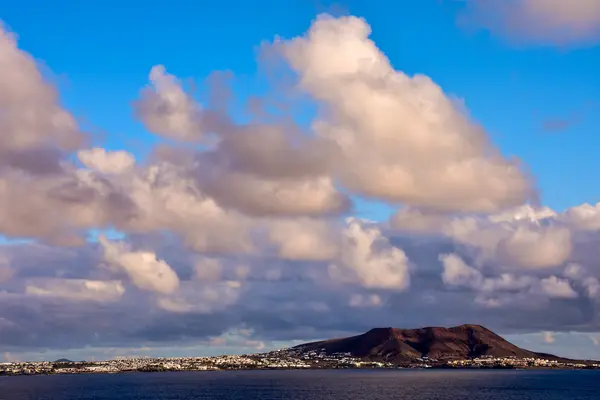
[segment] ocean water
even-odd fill
[[[551,371],[403,370],[333,371],[239,371],[148,373],[138,373],[107,375],[68,375],[0,377],[0,399],[5,400],[187,400],[196,399],[219,400],[348,400],[361,399],[376,400],[399,399],[422,400],[427,399],[512,400],[556,400],[560,399],[579,400],[600,400],[600,371]]]

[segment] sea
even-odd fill
[[[78,375],[24,376],[0,377],[0,399],[5,400],[189,400],[196,399],[219,400],[352,400],[356,399],[375,400],[402,399],[419,400],[431,399],[470,400],[556,400],[560,399],[579,400],[600,400],[600,371],[587,370],[579,371],[456,370],[309,370],[305,371],[220,371]]]

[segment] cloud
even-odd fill
[[[180,165],[164,161],[156,163],[131,173],[116,177],[113,181],[122,191],[127,193],[135,211],[131,218],[114,220],[116,227],[122,231],[131,233],[172,232],[180,237],[191,247],[197,251],[224,252],[252,252],[254,246],[250,233],[251,227],[248,218],[235,211],[227,210],[214,199],[204,192],[190,174],[191,172],[186,164]]]
[[[222,274],[222,267],[220,262],[218,259],[205,257],[202,257],[197,259],[194,265],[194,278],[199,281],[204,282],[209,282],[220,281]]]
[[[576,228],[586,230],[600,230],[600,203],[596,203],[596,206],[586,203],[581,205],[569,208],[561,215],[561,219],[565,221],[568,224]]]
[[[455,254],[446,254],[439,256],[443,266],[442,280],[447,287],[463,287],[482,294],[475,299],[488,307],[497,307],[506,305],[502,299],[507,293],[517,293],[524,297],[528,297],[533,300],[540,296],[550,299],[560,298],[567,299],[577,298],[578,294],[567,280],[559,278],[553,275],[541,279],[531,275],[519,275],[503,273],[498,276],[487,277],[480,271],[466,264],[461,257]]]
[[[49,144],[61,150],[73,150],[83,143],[84,137],[80,131],[74,117],[60,106],[57,93],[53,86],[46,82],[37,67],[36,61],[29,55],[18,48],[15,35],[8,31],[0,24],[0,67],[3,72],[0,78],[0,107],[3,111],[3,116],[0,120],[0,153],[4,159],[6,153],[39,149]]]
[[[277,251],[280,258],[291,260],[310,260],[314,261],[325,260],[331,260],[336,256],[339,250],[339,242],[336,227],[328,221],[312,219],[289,219],[272,222],[268,228],[268,233],[270,242],[277,246]]]
[[[357,294],[354,294],[350,297],[349,304],[351,307],[362,308],[381,307],[383,301],[380,296],[376,294],[368,295]]]
[[[167,297],[162,297],[158,299],[158,306],[162,309],[170,312],[177,313],[211,314],[218,310],[225,309],[235,303],[239,297],[240,291],[242,286],[240,282],[236,281],[224,281],[222,282],[201,285],[190,282],[183,283],[177,292]]]
[[[314,122],[315,131],[322,141],[334,143],[331,156],[335,174],[344,186],[356,193],[388,201],[446,211],[460,211],[489,212],[520,204],[533,195],[530,183],[517,161],[504,158],[489,141],[482,127],[471,120],[460,106],[448,96],[429,78],[423,75],[409,76],[400,71],[394,70],[389,61],[370,39],[371,28],[364,20],[354,17],[334,18],[324,15],[317,18],[305,36],[274,44],[299,77],[300,88],[309,94],[323,109],[324,116]]]
[[[167,263],[162,260],[157,259],[156,254],[146,251],[132,251],[126,246],[120,243],[114,243],[101,236],[99,241],[103,248],[105,261],[115,268],[122,269],[130,278],[135,285],[142,289],[154,291],[160,293],[167,294],[175,291],[179,285],[179,279],[177,275]]]
[[[91,149],[81,150],[78,153],[79,160],[87,167],[101,173],[114,174],[119,174],[131,168],[135,162],[133,155],[125,151],[107,151],[101,148],[95,148]]]
[[[551,344],[555,342],[555,338],[553,333],[551,332],[544,332],[543,337],[544,342],[548,344]]]
[[[167,73],[165,66],[157,65],[152,68],[149,75],[151,85],[143,89],[140,94],[140,99],[133,103],[136,116],[142,121],[148,130],[154,133],[175,139],[187,141],[197,141],[206,133],[202,124],[202,109],[189,94],[185,92],[177,78]]]
[[[2,255],[0,255],[0,284],[7,282],[12,278],[14,274],[14,270],[10,267],[10,263],[7,257]]]
[[[116,221],[125,221],[131,216],[133,205],[126,194],[115,187],[112,182],[106,180],[89,171],[79,170],[70,170],[63,174],[32,178],[14,170],[0,175],[0,232],[6,235],[16,237],[30,237],[42,239],[57,244],[82,244],[84,233],[87,229],[107,227]]]
[[[356,283],[367,288],[377,288],[403,290],[407,289],[410,283],[409,262],[405,254],[401,249],[391,246],[389,242],[376,227],[371,227],[357,219],[351,219],[343,233],[339,260],[329,265],[329,274],[336,281],[351,283]]]
[[[103,281],[80,279],[53,279],[48,279],[29,281],[24,291],[28,295],[43,297],[63,299],[73,301],[86,301],[109,302],[119,300],[125,292],[125,288],[120,281]]]
[[[208,186],[207,192],[211,194],[214,198],[226,207],[233,207],[248,215],[263,216],[315,216],[331,214],[339,214],[349,209],[350,201],[348,197],[337,190],[330,178],[324,177],[315,179],[278,181],[257,178],[246,174],[226,174]]]
[[[547,295],[552,298],[576,298],[578,295],[571,286],[569,282],[565,280],[558,278],[555,276],[550,276],[550,277],[542,279],[539,284],[539,287],[534,289],[542,293]]]
[[[410,233],[443,235],[458,243],[470,247],[480,263],[492,260],[509,268],[520,268],[537,269],[552,268],[563,264],[572,253],[572,228],[562,224],[564,218],[546,207],[536,208],[526,205],[504,211],[500,213],[481,216],[467,215],[450,215],[426,212],[418,209],[403,208],[391,217],[390,223],[396,229]]]
[[[556,0],[466,0],[467,6],[466,15],[462,16],[470,23],[479,25],[508,38],[513,41],[519,41],[536,44],[549,44],[565,46],[594,43],[600,36],[600,0],[572,0],[568,1]]]
[[[454,254],[446,254],[439,257],[443,265],[442,281],[447,285],[454,286],[464,286],[476,289],[482,284],[483,278],[481,272],[467,265],[461,258]]]
[[[553,227],[535,229],[523,227],[519,227],[499,243],[498,253],[505,261],[505,262],[528,268],[541,268],[554,266],[563,264],[565,260],[569,257],[572,248],[571,243],[571,233],[567,228]]]

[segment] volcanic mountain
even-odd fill
[[[431,327],[416,329],[376,328],[358,336],[308,343],[297,346],[293,349],[303,352],[317,351],[328,354],[341,353],[349,353],[355,357],[374,360],[383,360],[391,362],[397,362],[408,361],[423,357],[440,360],[465,359],[483,356],[504,357],[513,356],[519,358],[533,357],[560,360],[555,356],[537,353],[519,348],[483,326],[477,325],[462,325],[449,328]]]

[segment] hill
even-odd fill
[[[293,348],[302,352],[323,351],[327,354],[348,353],[355,357],[376,360],[382,360],[392,362],[410,361],[423,357],[440,360],[465,359],[486,356],[496,357],[541,358],[560,360],[562,359],[552,355],[536,353],[519,347],[509,342],[485,327],[478,325],[463,325],[449,328],[431,327],[416,329],[376,328],[358,336],[307,343]]]

